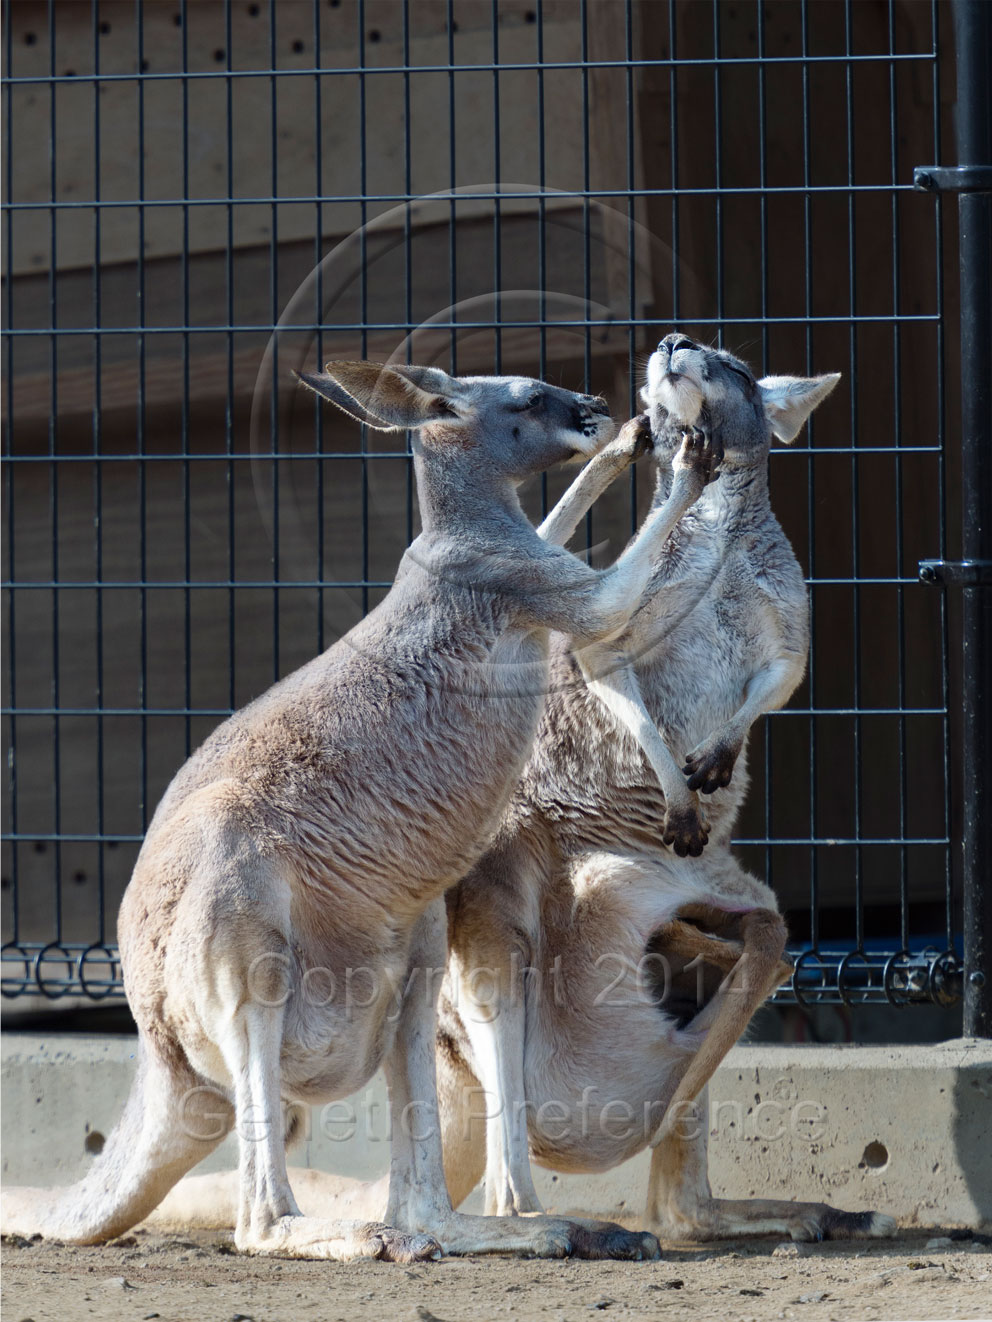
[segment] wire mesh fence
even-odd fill
[[[807,572],[814,625],[809,675],[789,707],[752,732],[753,785],[736,846],[781,895],[800,965],[785,998],[946,1003],[958,995],[960,910],[953,862],[953,635],[943,594],[919,585],[916,562],[954,547],[960,519],[946,380],[958,349],[944,327],[957,290],[944,291],[954,236],[944,232],[942,201],[913,191],[913,167],[944,160],[952,67],[940,4],[626,0],[296,0],[285,3],[24,0],[7,6],[5,69],[6,664],[3,716],[8,769],[2,900],[4,995],[121,995],[113,919],[151,813],[176,767],[220,719],[342,634],[382,597],[418,519],[406,447],[321,414],[294,390],[289,371],[334,356],[431,361],[456,374],[520,371],[609,396],[617,415],[634,413],[647,353],[674,326],[734,350],[764,372],[842,371],[843,383],[798,444],[771,457],[772,503]],[[635,476],[590,515],[586,542],[605,563],[621,547],[644,503]],[[554,477],[526,494],[535,515],[560,490]]]

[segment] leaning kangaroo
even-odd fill
[[[706,1174],[706,1119],[685,1114],[758,1005],[783,976],[784,929],[772,891],[741,870],[728,849],[733,823],[746,789],[744,738],[756,715],[784,703],[804,672],[807,646],[807,596],[799,566],[769,506],[766,467],[771,434],[789,442],[839,378],[771,377],[757,383],[743,362],[675,335],[664,338],[649,363],[646,390],[657,475],[654,510],[669,508],[686,476],[671,462],[685,430],[708,429],[724,454],[721,473],[683,518],[656,561],[648,593],[626,629],[608,644],[557,637],[552,642],[550,691],[534,750],[490,849],[447,898],[451,950],[438,1030],[438,1078],[445,1174],[456,1207],[485,1173],[488,1212],[540,1212],[529,1160],[560,1171],[604,1171],[653,1143],[647,1215],[662,1237],[698,1239],[775,1232],[795,1237],[887,1235],[895,1224],[879,1212],[845,1213],[821,1204],[713,1199]],[[539,530],[545,538],[566,541],[584,511],[632,456],[611,445],[592,460]],[[201,1176],[182,1183],[161,1211],[165,1224],[229,1225],[234,1203],[226,1176]],[[386,1205],[385,1181],[364,1185],[315,1172],[300,1172],[307,1203],[373,1217]],[[686,783],[669,750],[688,750]],[[480,1086],[490,1103],[480,1146]],[[696,787],[708,795],[705,825],[700,818]],[[689,1118],[696,1136],[679,1128]]]
[[[411,1260],[453,1251],[587,1252],[633,1256],[657,1250],[653,1237],[550,1219],[480,1218],[456,1214],[445,1190],[435,1082],[435,982],[447,956],[443,892],[467,872],[485,850],[527,762],[547,686],[548,630],[596,641],[624,627],[678,518],[700,492],[712,456],[689,439],[677,459],[673,499],[652,511],[635,541],[612,569],[599,573],[537,535],[520,508],[515,489],[524,478],[562,460],[593,454],[614,430],[603,402],[521,378],[452,378],[437,369],[340,362],[304,382],[352,415],[383,430],[412,428],[423,532],[407,550],[388,598],[343,639],[218,727],[177,774],[156,811],[121,908],[118,929],[126,990],[140,1033],[140,1069],[122,1119],[85,1179],[67,1191],[7,1190],[3,1229],[85,1243],[111,1239],[147,1215],[175,1183],[235,1126],[240,1138],[236,1243],[243,1251],[341,1259],[364,1256]],[[344,1097],[365,1084],[381,1063],[388,1078],[393,1139],[386,1224],[301,1215],[286,1176],[283,1105]],[[603,457],[607,471],[625,466],[639,439],[628,427]]]
[[[649,590],[627,628],[612,640],[574,651],[574,639],[553,639],[550,693],[531,758],[490,850],[449,896],[450,959],[439,1019],[439,1084],[448,1185],[456,1206],[485,1172],[486,1209],[501,1214],[541,1211],[531,1177],[530,1158],[557,1171],[607,1170],[651,1143],[653,1150],[647,1215],[662,1238],[713,1238],[774,1231],[798,1237],[890,1234],[894,1222],[878,1213],[844,1213],[823,1205],[758,1199],[736,1202],[713,1199],[706,1176],[706,1115],[689,1138],[679,1124],[759,1004],[782,979],[785,932],[772,891],[740,869],[729,849],[733,822],[747,787],[745,737],[756,716],[784,704],[804,673],[808,641],[807,598],[801,570],[769,506],[766,468],[771,435],[790,442],[840,377],[754,379],[744,362],[670,334],[649,359],[646,390],[657,475],[654,509],[663,508],[672,482],[671,459],[686,427],[709,431],[721,471],[675,530],[655,566]],[[484,1157],[477,1135],[479,1084],[489,1101]],[[708,795],[704,824],[694,791]],[[671,752],[684,752],[686,782]],[[567,497],[557,517],[568,523]]]

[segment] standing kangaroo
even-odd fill
[[[550,690],[534,750],[491,848],[448,898],[451,955],[439,1019],[439,1079],[446,1171],[455,1206],[485,1173],[486,1211],[503,1215],[542,1210],[531,1179],[530,1157],[555,1171],[591,1172],[610,1168],[652,1144],[647,1218],[660,1237],[700,1239],[773,1232],[805,1237],[890,1234],[895,1224],[880,1213],[845,1213],[821,1204],[713,1199],[706,1175],[706,1116],[687,1138],[679,1123],[764,998],[783,980],[785,931],[772,891],[742,870],[729,851],[732,827],[747,787],[745,738],[757,715],[783,705],[804,674],[808,641],[808,599],[800,567],[768,503],[767,460],[772,434],[789,443],[840,377],[754,379],[744,362],[675,334],[664,337],[649,361],[645,391],[658,478],[653,509],[663,508],[670,494],[672,457],[686,428],[709,433],[721,472],[681,521],[656,562],[648,593],[623,633],[578,650],[567,636],[553,639]],[[474,1133],[480,1085],[489,1103],[484,1151]],[[707,796],[704,822],[696,791]],[[672,756],[683,753],[685,777]]]
[[[445,1174],[456,1207],[485,1174],[487,1212],[503,1215],[540,1211],[529,1160],[558,1171],[604,1171],[652,1144],[647,1217],[661,1237],[677,1240],[784,1232],[796,1238],[890,1235],[893,1219],[876,1212],[848,1213],[823,1205],[764,1199],[733,1201],[713,1198],[706,1171],[706,1118],[686,1112],[759,1004],[782,978],[785,932],[772,891],[742,870],[729,851],[731,831],[747,785],[744,737],[757,714],[784,704],[805,671],[808,600],[801,570],[768,504],[767,459],[772,435],[789,443],[840,377],[755,379],[742,361],[670,334],[650,358],[645,389],[657,475],[653,509],[671,509],[687,479],[677,449],[709,432],[714,463],[722,447],[721,472],[684,516],[656,560],[648,592],[627,627],[608,641],[560,636],[551,641],[551,686],[534,749],[489,851],[447,896],[450,958],[441,1000],[437,1057]],[[613,444],[594,458],[538,531],[564,543],[589,505],[637,451]],[[183,1182],[163,1207],[159,1224],[230,1225],[235,1198],[226,1176],[201,1176]],[[379,1216],[387,1198],[386,1180],[365,1184],[306,1170],[299,1181],[308,1205]],[[696,790],[708,796],[704,823]],[[685,777],[672,754],[685,754]],[[485,1115],[485,1144],[476,1130]]]
[[[653,1237],[545,1218],[477,1218],[455,1213],[445,1188],[435,1080],[435,982],[447,958],[444,892],[470,869],[488,845],[528,759],[546,691],[549,629],[594,642],[622,631],[675,524],[700,491],[713,458],[706,445],[689,437],[677,457],[672,499],[652,510],[636,540],[610,570],[598,572],[538,535],[519,507],[519,482],[560,461],[593,454],[614,431],[604,402],[522,378],[452,378],[436,369],[335,361],[304,383],[370,427],[412,430],[423,531],[405,554],[387,599],[340,641],[219,726],[176,775],[155,813],[121,908],[118,929],[126,992],[139,1030],[139,1070],[122,1118],[84,1180],[66,1191],[7,1190],[2,1229],[88,1244],[117,1236],[147,1215],[178,1180],[235,1126],[240,1138],[236,1245],[244,1251],[300,1257],[422,1259],[447,1250],[636,1255],[658,1251]],[[343,1098],[364,1085],[381,1063],[389,1084],[392,1142],[386,1224],[301,1215],[287,1178],[283,1105]],[[605,473],[624,467],[638,445],[637,429],[627,427],[602,456]],[[580,477],[573,510],[592,489]]]

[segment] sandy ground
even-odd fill
[[[229,1235],[203,1232],[181,1237],[141,1231],[103,1247],[79,1248],[15,1240],[3,1244],[3,1322],[78,1322],[100,1319],[175,1322],[338,1322],[481,1322],[495,1318],[581,1320],[601,1313],[615,1319],[683,1319],[740,1322],[780,1319],[814,1322],[829,1319],[988,1319],[992,1314],[992,1237],[972,1237],[926,1246],[939,1232],[933,1231],[879,1243],[779,1246],[773,1241],[665,1250],[661,1261],[642,1263],[598,1263],[473,1257],[407,1267],[377,1262],[338,1264],[241,1257],[233,1252]]]

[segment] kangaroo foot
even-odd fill
[[[439,1259],[442,1255],[441,1246],[433,1236],[426,1234],[409,1234],[379,1222],[341,1222],[297,1215],[285,1215],[263,1230],[252,1229],[236,1235],[237,1247],[244,1253],[291,1258],[346,1261],[368,1258],[405,1263]]]
[[[572,1257],[588,1260],[605,1260],[649,1261],[660,1258],[661,1252],[657,1237],[649,1232],[629,1231],[611,1222],[582,1220],[573,1223],[572,1246]]]

